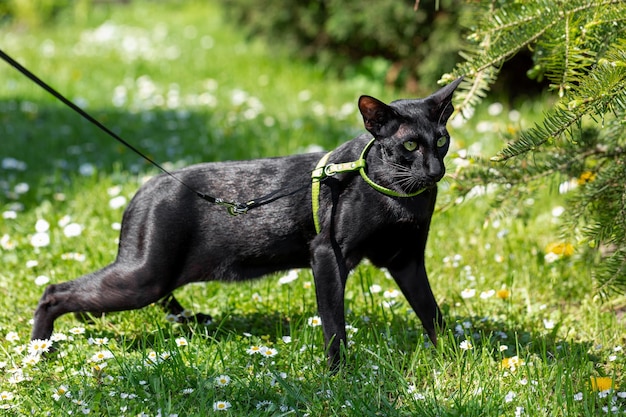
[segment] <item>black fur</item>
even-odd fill
[[[445,125],[452,111],[451,96],[459,80],[424,99],[397,101],[387,105],[369,96],[360,97],[359,104],[365,126],[377,140],[367,156],[368,176],[381,185],[405,193],[427,188],[422,194],[411,198],[388,197],[373,189],[355,172],[342,173],[325,179],[321,186],[319,217],[322,231],[317,235],[314,230],[310,188],[236,217],[229,216],[223,207],[208,204],[167,175],[157,176],[145,184],[134,197],[124,213],[117,258],[111,265],[72,281],[47,286],[35,313],[32,339],[49,339],[55,318],[69,312],[104,312],[137,309],[160,300],[173,312],[180,313],[182,307],[171,295],[172,291],[190,282],[216,280],[240,281],[291,268],[312,267],[318,305],[331,367],[340,364],[340,349],[345,340],[344,289],[348,274],[365,256],[375,265],[389,270],[424,326],[431,340],[436,343],[436,328],[444,324],[429,284],[424,263],[424,251],[437,193],[436,184],[444,175],[443,157],[447,151],[449,140],[436,142],[448,136]],[[316,153],[248,161],[197,164],[174,173],[191,187],[241,201],[276,190],[310,182],[311,172],[323,154]],[[364,134],[333,150],[329,162],[355,161],[372,136]],[[416,150],[408,151],[403,144],[407,141],[417,142]]]

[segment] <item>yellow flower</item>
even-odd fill
[[[591,378],[590,376],[592,390],[601,392],[609,390],[613,388],[618,388],[614,384],[612,378],[608,377],[596,377],[592,376]]]
[[[596,177],[596,174],[590,171],[584,171],[580,176],[577,181],[579,185],[583,185],[590,182],[594,181]]]
[[[513,372],[517,370],[518,367],[525,364],[526,363],[517,356],[513,356],[511,357],[503,358],[501,362],[501,368],[509,370]]]
[[[574,252],[574,247],[570,243],[560,242],[550,243],[546,248],[546,253],[551,253],[557,255],[564,256],[562,257],[567,257],[571,256]]]
[[[496,297],[501,299],[504,300],[508,299],[509,298],[511,294],[510,290],[506,289],[507,288],[502,288],[496,292]]]

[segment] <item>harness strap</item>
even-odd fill
[[[318,214],[319,206],[320,182],[322,179],[326,177],[325,170],[326,163],[332,152],[327,152],[319,161],[315,168],[312,172],[312,188],[311,192],[312,210],[315,229],[317,234],[319,234],[320,230],[319,218]]]
[[[426,188],[420,189],[411,193],[401,193],[376,183],[366,174],[366,156],[376,139],[374,137],[363,149],[358,160],[350,162],[326,164],[332,152],[327,153],[320,159],[312,173],[311,194],[313,219],[317,235],[321,230],[319,218],[319,205],[320,185],[321,181],[327,177],[332,176],[338,173],[347,172],[358,171],[363,180],[375,190],[387,196],[399,198],[409,198],[414,197],[424,192]]]

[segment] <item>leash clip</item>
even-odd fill
[[[229,214],[233,216],[237,216],[241,214],[246,214],[249,208],[247,204],[240,203],[232,201],[226,201],[220,198],[215,198],[215,204],[221,206],[226,207]]]

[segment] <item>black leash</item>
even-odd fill
[[[57,91],[26,68],[12,58],[0,48],[0,57],[21,73],[87,120],[134,152],[148,162],[172,178],[199,197],[213,204],[225,206],[231,215],[245,214],[250,209],[264,205],[277,200],[294,194],[309,186],[307,185],[288,192],[281,193],[280,189],[257,199],[248,201],[247,203],[241,203],[234,201],[230,201],[203,193],[193,188],[128,142]]]

